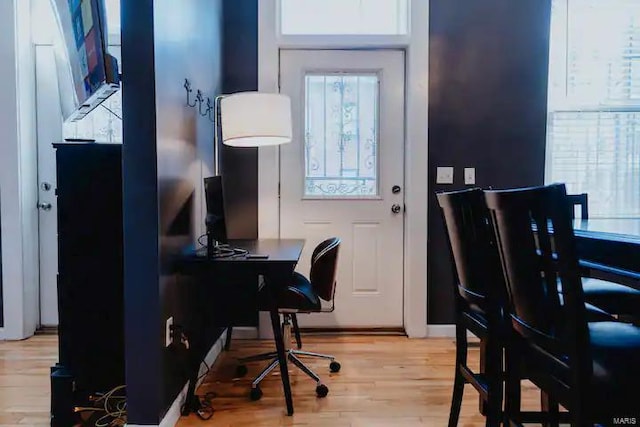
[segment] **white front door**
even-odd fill
[[[39,268],[40,288],[40,326],[58,326],[57,288],[58,256],[57,223],[56,168],[55,151],[51,143],[62,141],[63,132],[62,117],[58,87],[54,50],[51,46],[43,45],[35,45],[36,61],[36,99],[37,121],[38,162],[39,208],[39,256],[40,264]]]
[[[403,326],[404,135],[405,66],[404,52],[399,50],[282,50],[280,59],[281,92],[291,96],[293,115],[293,143],[281,145],[280,198],[280,229],[282,238],[305,238],[307,243],[298,267],[299,272],[308,275],[310,256],[316,245],[328,237],[336,236],[342,239],[335,299],[335,312],[298,317],[302,326],[336,328],[399,328]]]

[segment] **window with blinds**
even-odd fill
[[[591,217],[627,217],[640,216],[640,0],[553,0],[550,57],[549,105],[546,180],[550,182],[565,182],[570,193],[589,193],[589,212]]]

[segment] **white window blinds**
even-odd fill
[[[640,215],[640,0],[553,0],[550,63],[549,113],[547,155],[547,182],[566,182],[570,193],[589,193],[590,217],[631,217]]]

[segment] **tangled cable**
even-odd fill
[[[123,391],[126,387],[125,384],[114,388],[105,394],[94,400],[95,407],[76,407],[74,412],[104,412],[104,415],[94,422],[95,427],[122,427],[126,425],[127,418],[126,415],[126,394],[118,394],[119,391]]]

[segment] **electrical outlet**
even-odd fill
[[[464,168],[464,179],[465,185],[474,185],[476,182],[475,172],[475,168]]]
[[[172,328],[174,320],[173,317],[169,317],[166,322],[166,335],[165,337],[166,347],[170,346],[172,342]]]
[[[437,167],[436,184],[454,184],[454,167]]]

